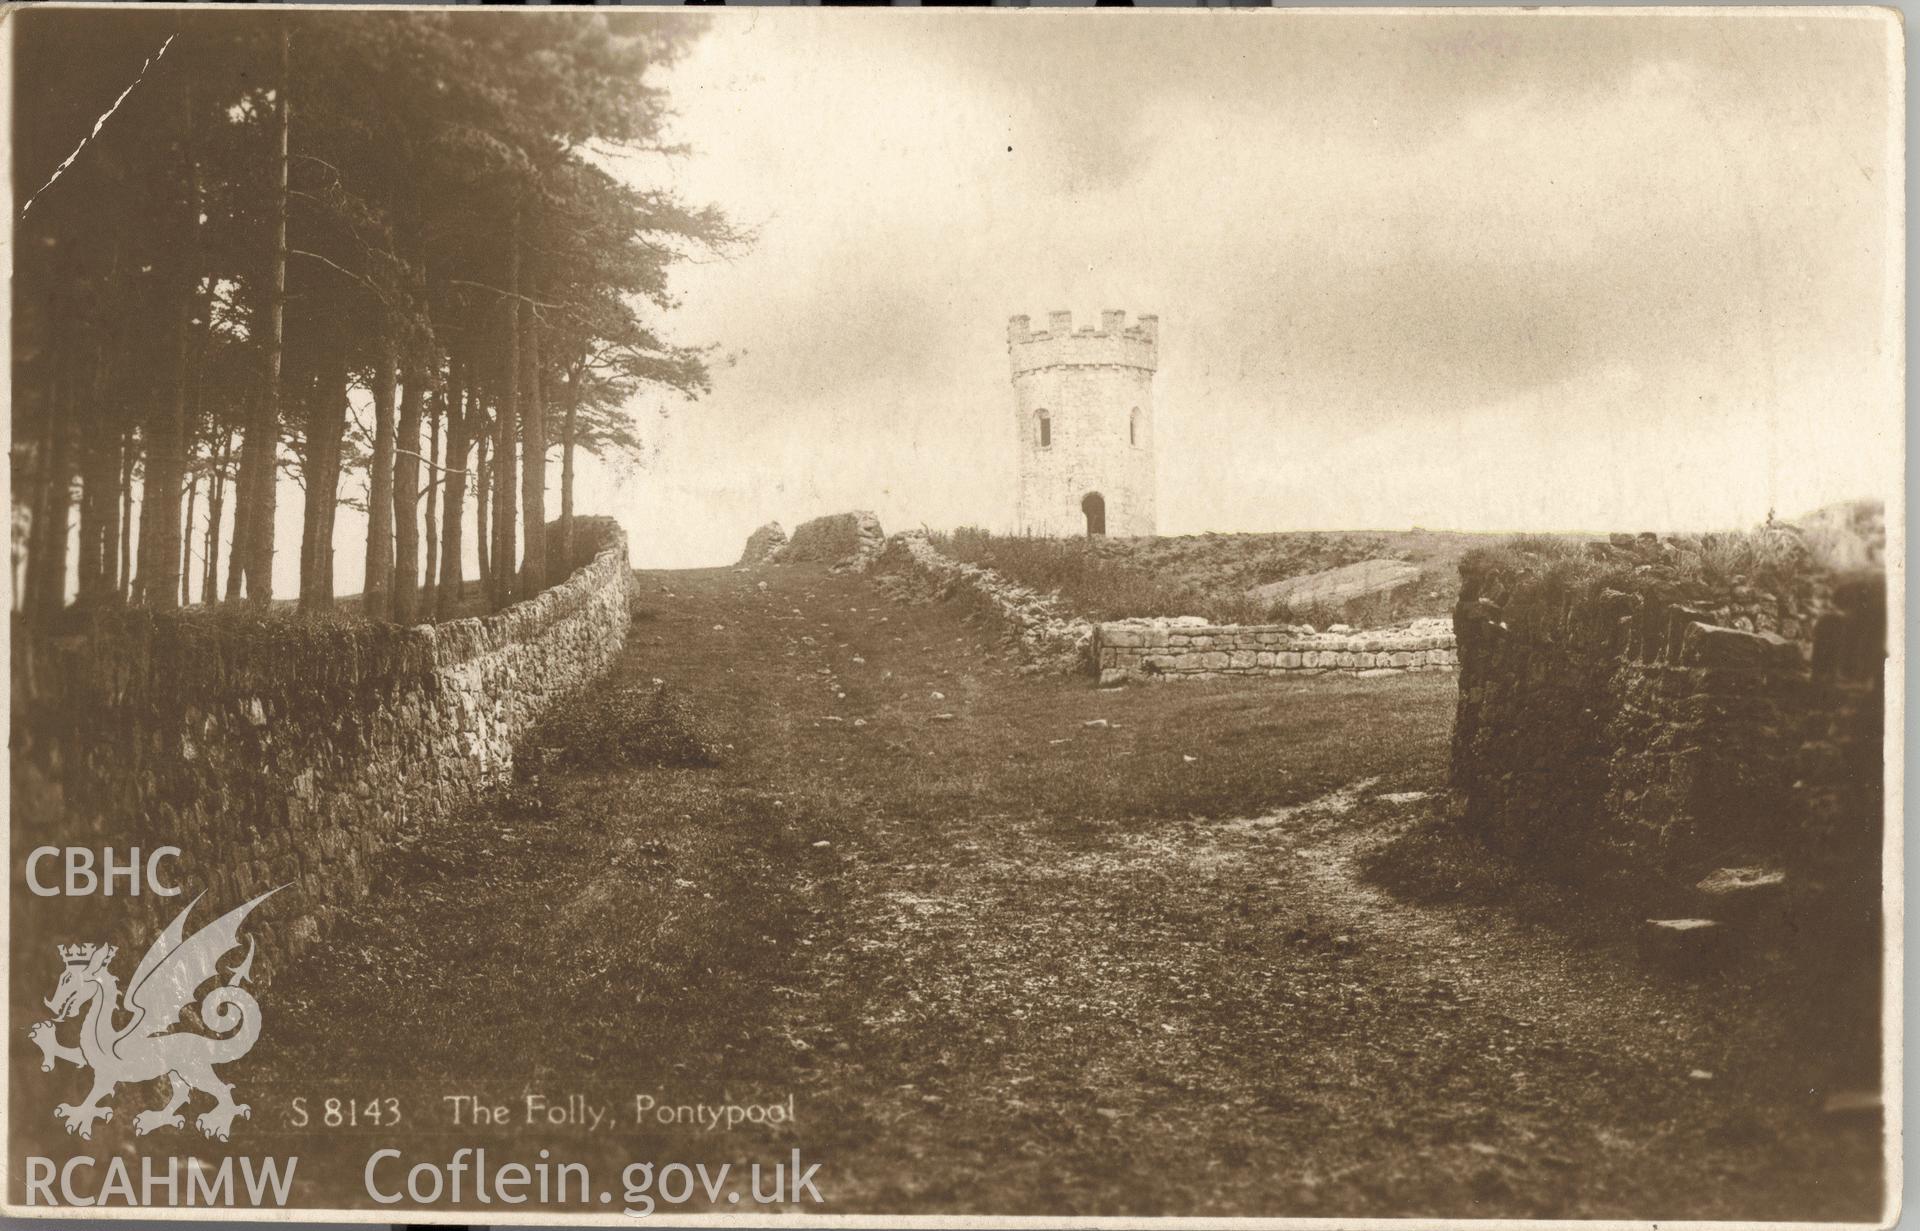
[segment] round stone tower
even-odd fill
[[[1123,311],[1103,311],[1100,326],[1074,329],[1071,311],[1052,311],[1045,331],[1032,331],[1027,315],[1011,317],[1008,337],[1019,447],[1017,531],[1049,536],[1089,535],[1148,536],[1156,533],[1152,382],[1157,363],[1157,316],[1143,315],[1129,328]]]

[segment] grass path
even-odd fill
[[[1819,1116],[1819,1061],[1793,1052],[1750,989],[1660,980],[1626,958],[1483,909],[1405,905],[1360,882],[1354,866],[1364,850],[1427,815],[1442,784],[1454,694],[1447,677],[1182,685],[1100,692],[1082,682],[1022,676],[996,651],[996,631],[945,608],[891,605],[861,579],[797,567],[640,574],[642,615],[613,683],[665,681],[694,695],[730,745],[717,768],[568,772],[527,784],[388,861],[381,887],[330,944],[273,988],[275,1015],[259,1048],[260,1130],[271,1140],[295,1095],[397,1093],[407,1102],[410,1157],[477,1143],[521,1155],[543,1146],[614,1176],[624,1160],[734,1162],[802,1155],[819,1164],[825,1211],[1868,1218],[1878,1209],[1876,1134]],[[578,1092],[627,1115],[617,1130],[454,1127],[442,1099],[457,1092],[512,1106]],[[670,1102],[794,1102],[798,1124],[722,1131],[630,1124],[634,1094]],[[355,1190],[366,1149],[394,1132],[343,1133],[336,1172],[318,1159],[309,1172]]]

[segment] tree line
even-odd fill
[[[638,449],[629,406],[647,388],[691,397],[707,389],[706,351],[665,341],[658,323],[675,306],[666,277],[677,262],[744,242],[723,215],[610,174],[612,159],[678,152],[665,141],[670,106],[654,71],[684,55],[700,26],[670,14],[344,11],[150,12],[111,9],[22,11],[16,36],[13,454],[16,603],[33,619],[79,604],[273,603],[276,516],[283,491],[302,500],[298,608],[319,613],[335,606],[334,530],[348,475],[363,471],[367,528],[362,613],[402,622],[448,617],[472,596],[464,565],[471,531],[484,604],[497,608],[548,585],[570,560],[576,453]],[[548,479],[557,460],[559,509],[547,508]]]

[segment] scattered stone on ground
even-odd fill
[[[1716,896],[1737,895],[1783,887],[1786,880],[1785,872],[1757,867],[1719,868],[1699,881],[1696,887],[1706,894]]]
[[[1715,962],[1724,955],[1728,929],[1719,921],[1701,918],[1677,918],[1673,919],[1647,919],[1638,937],[1639,952],[1644,960],[1671,967],[1685,969],[1700,968]]]
[[[328,948],[275,984],[280,1016],[249,1060],[251,1080],[290,1089],[314,1073],[382,1070],[412,1089],[468,1082],[479,1050],[518,1039],[494,1077],[502,1102],[538,1081],[541,1055],[587,1056],[612,1097],[660,1079],[798,1100],[832,1209],[851,1214],[1321,1216],[1776,1218],[1873,1222],[1882,1147],[1877,1107],[1798,1044],[1766,987],[1676,976],[1486,903],[1395,898],[1359,875],[1366,853],[1442,810],[1453,681],[1437,676],[1094,691],[1084,681],[1017,677],[989,621],[964,625],[955,606],[910,603],[881,625],[866,577],[828,574],[826,562],[766,570],[766,597],[722,569],[673,574],[683,600],[658,613],[663,643],[632,637],[611,685],[667,673],[703,705],[737,751],[712,768],[545,774],[525,803],[483,808],[434,834],[443,858],[407,864],[355,913],[352,943]],[[834,720],[812,720],[831,648],[789,635],[818,621],[892,680],[874,691],[855,685]],[[787,1158],[791,1135],[743,1132],[725,1143],[739,1158]],[[664,1128],[647,1156],[693,1158],[716,1138]],[[923,700],[936,688],[967,706],[969,722],[930,731]],[[596,1169],[635,1156],[625,1139],[581,1140]],[[378,1016],[406,1032],[410,1047],[341,1025]],[[356,1182],[366,1151],[357,1137],[340,1148]],[[1200,766],[1178,773],[1180,746],[1207,748]],[[788,646],[790,654],[740,654],[740,644]],[[848,733],[842,714],[894,736]],[[1057,734],[1085,722],[1101,734],[1083,741]],[[721,621],[739,638],[697,635]]]

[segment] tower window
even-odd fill
[[[1136,407],[1131,410],[1129,420],[1129,440],[1130,444],[1137,447],[1139,443],[1139,432],[1140,410]]]
[[[1049,413],[1043,409],[1036,412],[1037,432],[1037,440],[1039,448],[1048,448],[1051,444],[1051,425]]]

